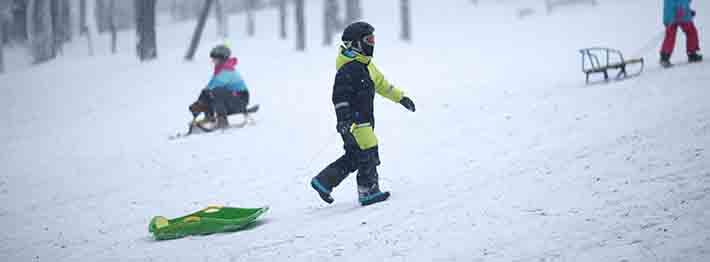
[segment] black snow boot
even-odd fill
[[[703,58],[702,55],[699,54],[695,52],[688,54],[688,62],[690,63],[694,63],[701,62]]]
[[[665,54],[661,53],[660,58],[660,65],[665,68],[668,68],[672,66],[672,64],[670,61],[670,54]]]
[[[361,205],[365,206],[384,201],[388,199],[391,194],[387,191],[384,192],[380,191],[378,184],[373,184],[371,187],[358,186],[359,201]]]
[[[334,200],[330,194],[332,190],[330,190],[323,185],[317,178],[313,178],[311,181],[311,186],[319,195],[322,200],[329,204],[333,203],[335,201]]]

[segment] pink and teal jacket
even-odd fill
[[[213,76],[207,85],[207,89],[212,90],[216,88],[225,88],[230,91],[237,92],[244,92],[248,91],[247,87],[243,79],[240,74],[235,68],[237,64],[237,58],[229,58],[228,60],[221,64],[215,66]]]
[[[691,0],[664,0],[663,19],[663,23],[667,26],[673,24],[686,23],[692,21],[692,18],[690,4]]]

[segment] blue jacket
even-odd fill
[[[692,21],[692,17],[691,13],[690,4],[691,0],[664,0],[664,6],[663,15],[664,13],[663,21],[664,25],[668,26],[668,25],[680,23],[684,23]]]
[[[207,85],[207,89],[212,90],[216,88],[225,88],[230,91],[239,92],[244,92],[248,91],[247,87],[240,73],[234,68],[237,62],[235,58],[231,58],[224,63],[219,65],[215,69],[215,73],[212,78]]]

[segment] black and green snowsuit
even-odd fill
[[[312,180],[311,185],[319,192],[326,202],[333,202],[325,199],[323,194],[327,194],[328,199],[331,191],[343,181],[351,172],[358,171],[357,180],[360,203],[366,204],[370,199],[382,193],[379,189],[377,167],[380,163],[378,152],[378,142],[374,132],[374,111],[373,100],[376,93],[398,103],[404,98],[404,92],[390,84],[372,62],[371,57],[365,56],[341,46],[336,63],[337,73],[334,81],[332,100],[339,123],[352,123],[348,132],[340,132],[344,143],[345,154],[329,165]]]

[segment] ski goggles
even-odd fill
[[[370,34],[368,35],[367,35],[362,38],[362,42],[363,42],[368,45],[373,46],[374,46],[375,42],[375,38],[374,34]]]

